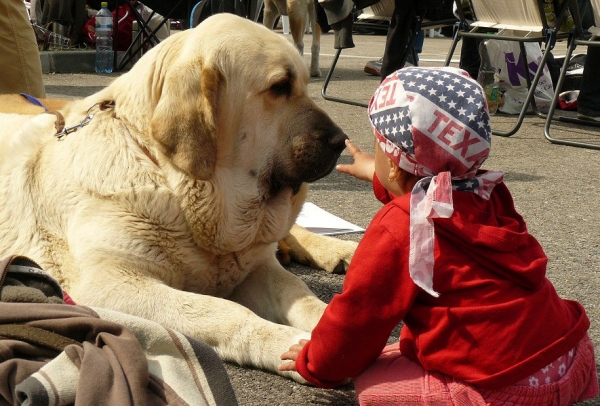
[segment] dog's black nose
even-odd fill
[[[340,129],[332,131],[328,138],[328,142],[330,146],[334,152],[339,154],[344,150],[345,146],[345,142],[348,138],[346,134]]]

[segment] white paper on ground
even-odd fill
[[[341,218],[332,214],[310,202],[305,202],[301,211],[296,221],[297,224],[315,233],[323,235],[331,235],[351,233],[364,232],[364,229]]]

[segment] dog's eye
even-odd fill
[[[269,91],[275,96],[289,96],[291,93],[292,88],[291,87],[291,83],[289,80],[285,80],[274,84],[270,87]]]

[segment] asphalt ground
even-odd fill
[[[591,321],[589,334],[597,349],[596,362],[600,365],[600,235],[599,227],[600,193],[597,176],[600,169],[600,151],[552,144],[543,136],[544,120],[536,115],[528,115],[517,133],[511,137],[493,136],[491,155],[482,167],[504,171],[506,183],[512,192],[517,208],[526,220],[530,231],[540,242],[549,258],[547,275],[562,297],[576,300],[583,304]],[[298,384],[270,373],[226,364],[240,405],[319,405],[348,406],[357,404],[352,383],[333,390],[324,390]],[[334,214],[365,228],[382,205],[372,196],[370,185],[335,172],[311,185],[309,200]],[[355,48],[343,51],[328,91],[328,95],[348,98],[366,103],[379,83],[379,78],[363,73],[366,61],[379,59],[383,53],[385,37],[378,35],[354,35]],[[323,77],[310,79],[309,92],[314,101],[328,113],[362,150],[373,152],[373,138],[364,108],[324,100],[321,95],[324,78],[334,56],[333,34],[324,34],[321,43],[321,66]],[[82,74],[45,74],[44,79],[48,97],[77,98],[92,94],[110,83],[119,73],[108,75]],[[341,290],[344,275],[330,275],[322,271],[293,264],[288,269],[302,277],[321,299],[328,301]],[[421,66],[442,66],[450,45],[450,38],[427,38],[421,56]],[[553,136],[588,140],[600,143],[600,128],[559,124],[553,125]],[[507,130],[516,122],[516,116],[496,115],[491,122],[494,129]],[[350,234],[338,237],[359,241],[362,234]],[[351,159],[346,151],[340,158],[340,163],[350,163]],[[554,55],[564,54],[565,47],[558,43]],[[600,398],[582,403],[586,405],[600,405]],[[305,39],[305,49],[310,50],[310,34]],[[397,328],[390,337],[390,343],[398,338]],[[453,64],[458,61],[458,49]]]

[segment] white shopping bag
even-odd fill
[[[528,91],[525,71],[518,41],[489,40],[488,49],[492,65],[499,70],[500,84],[500,90],[503,95],[503,104],[499,109],[502,113],[513,114],[519,114],[526,99]],[[549,110],[554,94],[554,90],[550,73],[548,67],[544,65],[542,75],[536,87],[534,96],[536,105],[540,111],[545,113]],[[527,73],[532,80],[542,59],[541,49],[538,43],[526,42],[525,47],[529,69]]]

